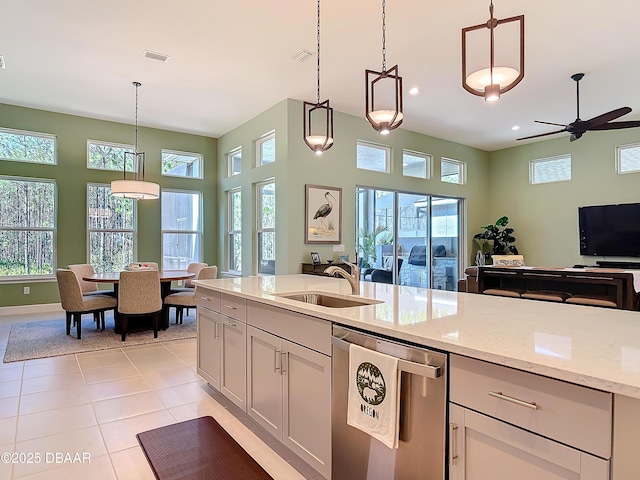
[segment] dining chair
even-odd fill
[[[139,271],[121,271],[119,278],[118,303],[117,311],[118,313],[118,324],[120,329],[122,341],[125,341],[129,320],[146,316],[153,316],[154,339],[158,337],[158,327],[163,308],[159,275],[158,270],[141,270]]]
[[[172,307],[176,307],[176,324],[183,324],[183,309],[187,309],[187,316],[189,308],[196,308],[196,301],[195,288],[191,289],[186,289],[169,295],[164,298],[164,307],[168,310]],[[197,280],[213,279],[217,278],[218,266],[207,266],[201,268],[198,273]]]
[[[69,269],[57,269],[56,274],[61,302],[66,314],[66,335],[70,334],[71,323],[72,317],[75,323],[77,334],[77,338],[81,340],[81,315],[88,313],[92,313],[98,324],[104,331],[104,312],[108,310],[115,310],[117,305],[117,301],[114,297],[106,295],[83,295],[80,284],[75,272]]]
[[[187,273],[194,273],[194,278],[190,278],[185,280],[184,287],[172,288],[171,293],[175,293],[187,291],[191,291],[196,288],[192,281],[198,278],[199,273],[201,269],[208,266],[208,263],[198,262],[191,262],[187,267]]]
[[[72,264],[67,266],[68,269],[73,271],[76,275],[80,284],[82,293],[84,295],[106,295],[115,296],[115,290],[106,290],[99,289],[97,282],[91,282],[83,280],[83,278],[94,275],[95,271],[91,264]]]

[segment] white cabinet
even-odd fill
[[[610,479],[612,399],[611,394],[457,355],[450,355],[449,454],[449,480],[470,480],[494,478],[516,478],[520,480],[606,480]]]
[[[325,321],[275,308],[248,302],[247,350],[247,414],[325,477],[330,479],[331,469],[331,356],[302,345],[314,344],[323,349],[325,343],[315,334],[326,325],[325,340],[330,345],[330,323]],[[286,329],[280,327],[282,320],[291,320]],[[292,336],[300,343],[291,341]],[[253,323],[259,324],[262,328],[257,328]]]
[[[197,326],[198,330],[197,339],[197,372],[213,387],[218,390],[242,409],[246,411],[246,303],[244,299],[225,294],[203,290],[199,288],[197,292]]]

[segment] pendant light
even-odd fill
[[[123,180],[116,180],[111,182],[111,193],[113,196],[138,200],[147,199],[155,199],[159,198],[159,185],[155,183],[144,181],[145,157],[145,152],[138,152],[138,89],[142,84],[139,82],[132,82],[136,89],[135,118],[135,129],[134,152],[125,152],[124,156],[123,175]],[[126,180],[126,168],[128,155],[132,157],[133,168],[135,173],[134,180]]]
[[[316,155],[320,155],[333,146],[333,108],[330,107],[328,99],[320,103],[320,0],[317,0],[317,103],[303,102],[303,138],[305,143]],[[324,117],[324,130],[314,131],[312,124],[312,117]]]
[[[365,114],[367,119],[374,129],[382,134],[386,134],[401,125],[403,120],[402,85],[402,78],[398,74],[398,66],[396,65],[387,71],[386,66],[386,1],[382,0],[382,72],[365,69],[365,93],[366,99]],[[376,87],[381,88],[384,86],[389,86],[390,82],[394,83],[394,93],[395,101],[393,109],[387,108],[381,108],[377,109],[376,100]]]
[[[524,78],[524,15],[517,16],[499,20],[495,19],[493,14],[494,10],[492,0],[489,7],[490,19],[485,23],[462,29],[462,80],[464,89],[476,96],[484,96],[486,102],[497,101],[501,95],[516,86]],[[519,22],[519,64],[518,68],[507,66],[495,66],[495,49],[494,32],[497,27],[512,22]],[[488,27],[490,31],[490,67],[484,68],[467,75],[467,33],[473,31],[480,30]]]

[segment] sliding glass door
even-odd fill
[[[423,194],[359,187],[357,191],[357,227],[358,251],[362,280],[455,291],[459,274],[459,263],[461,240],[459,233],[461,221],[462,199],[438,197]]]

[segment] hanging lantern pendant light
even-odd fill
[[[403,121],[403,97],[402,78],[398,73],[398,64],[388,70],[386,68],[386,1],[382,0],[382,70],[379,72],[371,70],[365,70],[365,116],[374,129],[382,134],[387,134],[392,130],[401,125]],[[386,108],[376,109],[376,87],[381,87],[383,82],[388,85],[389,81],[394,81],[394,109]]]
[[[303,140],[316,155],[320,155],[333,146],[333,108],[330,107],[328,99],[320,103],[320,0],[317,0],[317,99],[315,103],[307,102],[303,102]],[[318,117],[323,115],[325,120],[324,130],[319,134],[313,131],[312,124],[312,117]]]
[[[123,180],[116,180],[111,182],[111,193],[113,196],[138,200],[145,199],[155,199],[159,198],[159,184],[144,181],[145,159],[145,152],[138,152],[138,89],[142,84],[139,82],[132,82],[136,89],[135,120],[134,152],[125,152],[123,162]],[[127,157],[132,156],[132,166],[135,173],[134,180],[126,180]]]

